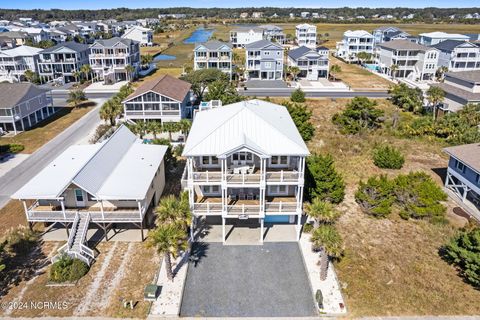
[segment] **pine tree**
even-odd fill
[[[328,201],[332,203],[337,204],[343,201],[345,194],[345,184],[341,175],[335,169],[333,157],[330,154],[324,155],[315,154],[307,158],[306,183],[307,196],[311,199],[317,197],[321,200]]]

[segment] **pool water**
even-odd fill
[[[264,222],[269,223],[288,223],[289,221],[289,216],[277,215],[266,215],[265,218]]]
[[[156,55],[153,60],[154,62],[170,60],[175,60],[177,56],[165,54],[158,54],[160,55]]]
[[[376,64],[364,64],[365,68],[366,68],[372,71],[379,71],[379,66]]]
[[[184,40],[184,43],[188,44],[191,43],[199,43],[208,41],[213,34],[214,30],[212,29],[208,29],[200,28],[196,30],[195,30],[190,37]]]

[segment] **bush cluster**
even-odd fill
[[[313,137],[315,132],[315,127],[311,121],[312,111],[308,109],[306,105],[298,103],[291,103],[287,102],[283,104],[287,109],[303,140],[306,142],[310,141]]]
[[[345,111],[335,114],[332,118],[332,122],[339,127],[341,132],[344,134],[357,134],[369,130],[373,130],[380,127],[383,121],[384,111],[376,108],[377,103],[376,102],[365,97],[356,97],[347,104]]]
[[[301,103],[305,102],[305,93],[299,88],[292,92],[290,99],[292,102]]]
[[[345,194],[345,184],[342,176],[336,171],[333,158],[330,154],[324,155],[314,154],[307,158],[307,167],[305,175],[306,183],[307,198],[310,199],[318,198],[323,201],[328,201],[334,204],[337,204],[343,201]]]
[[[0,145],[0,156],[1,154],[14,153],[18,153],[24,150],[25,146],[21,144],[17,144],[13,143],[13,144]]]
[[[386,145],[380,146],[374,149],[373,154],[373,161],[376,166],[380,168],[387,169],[401,169],[405,161],[404,157],[399,150],[393,147]]]
[[[356,202],[358,203],[364,212],[376,217],[385,217],[389,215],[394,207],[398,209],[399,216],[404,219],[427,219],[435,223],[441,223],[445,222],[445,216],[446,208],[441,202],[446,200],[446,195],[438,185],[434,182],[430,176],[423,172],[413,172],[406,175],[400,175],[390,181],[386,176],[374,177],[369,178],[366,183],[360,181],[359,187],[355,195]]]
[[[74,259],[66,255],[62,255],[59,260],[54,263],[51,267],[50,271],[49,276],[50,281],[57,282],[73,282],[78,280],[84,276],[88,272],[89,268],[87,264],[82,261],[78,259]]]

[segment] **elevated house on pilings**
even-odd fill
[[[71,146],[48,165],[12,196],[13,199],[22,200],[27,220],[31,225],[37,222],[55,224],[63,224],[67,231],[68,241],[59,251],[89,263],[94,259],[93,252],[87,245],[88,238],[87,234],[89,227],[97,226],[104,231],[106,239],[109,230],[140,228],[142,242],[144,238],[143,230],[151,215],[151,210],[158,202],[163,191],[165,183],[165,171],[163,158],[167,149],[167,146],[143,144],[127,127],[122,125],[103,143]]]
[[[305,159],[310,153],[286,108],[282,106],[259,100],[250,100],[198,112],[194,121],[182,155],[188,159],[182,182],[183,187],[188,191],[190,206],[194,219],[192,230],[196,230],[200,218],[207,223],[221,220],[222,230],[222,241],[226,241],[226,223],[236,226],[244,224],[241,220],[246,220],[259,229],[259,241],[264,242],[264,224],[271,226],[278,224],[292,225],[295,229],[296,240],[300,237],[304,183]]]
[[[480,221],[480,143],[469,144],[445,148],[444,151],[450,156],[445,183],[445,186],[452,198],[470,214]]]

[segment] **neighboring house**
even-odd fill
[[[435,76],[438,66],[439,51],[432,47],[425,46],[406,40],[396,40],[383,43],[378,45],[377,53],[378,55],[377,62],[383,73],[399,78],[407,78],[413,80],[431,80]],[[397,65],[397,71],[392,71],[392,65]]]
[[[343,38],[341,42],[337,42],[336,49],[336,55],[341,58],[347,61],[352,61],[357,60],[357,54],[361,52],[365,52],[374,55],[374,39],[373,35],[368,32],[364,30],[359,30],[351,31],[349,30],[344,33]]]
[[[27,130],[39,122],[52,115],[55,111],[52,105],[52,99],[49,90],[41,88],[29,83],[0,83],[0,127],[4,131],[9,131],[15,134],[19,131],[23,131]]]
[[[317,29],[315,25],[305,24],[301,24],[296,26],[296,42],[298,46],[305,46],[309,48],[314,48],[316,47],[317,37]]]
[[[248,80],[282,80],[283,76],[283,67],[284,53],[283,48],[281,45],[264,40],[260,40],[246,45],[246,60],[245,67]]]
[[[139,42],[141,46],[152,46],[153,44],[153,32],[151,29],[139,26],[135,26],[131,28],[126,30],[125,33],[120,37],[127,39],[133,40]]]
[[[146,82],[141,85],[130,95],[122,102],[124,106],[124,115],[126,120],[130,122],[153,120],[164,122],[177,122],[185,118],[192,118],[191,96],[190,92],[191,84],[184,81],[168,75],[163,75]]]
[[[274,25],[262,25],[258,27],[262,29],[263,29],[263,39],[281,44],[281,45],[285,44],[286,37],[284,33],[282,28]]]
[[[378,28],[373,31],[374,40],[375,44],[379,44],[390,40],[387,40],[391,34],[401,31],[399,28],[392,26],[383,26]]]
[[[232,48],[230,44],[214,40],[203,43],[197,44],[194,49],[194,70],[213,68],[219,69],[228,75],[231,80],[232,74],[232,57],[233,53]]]
[[[23,45],[12,49],[2,50],[0,52],[0,78],[6,79],[8,78],[15,82],[27,80],[23,76],[26,70],[30,70],[37,73],[37,65],[39,57],[39,53],[42,49]]]
[[[50,29],[47,31],[47,35],[48,39],[54,41],[55,43],[59,43],[64,42],[67,40],[67,34],[59,30],[55,29]]]
[[[167,146],[145,144],[123,125],[114,132],[112,136],[102,143],[70,146],[21,188],[11,198],[23,201],[26,219],[30,223],[60,223],[70,230],[69,241],[58,251],[73,255],[89,264],[93,258],[93,251],[87,247],[87,231],[94,224],[102,228],[107,236],[108,229],[126,229],[131,225],[140,229],[143,241],[143,228],[153,217],[149,215],[158,202],[163,191],[165,183],[165,166],[163,160]]]
[[[206,223],[215,224],[214,218],[221,219],[224,243],[226,238],[225,224],[227,219],[229,224],[238,225],[243,219],[259,226],[259,241],[263,242],[265,223],[283,223],[296,228],[296,238],[300,235],[303,199],[305,159],[310,153],[285,107],[260,100],[249,100],[204,111],[197,112],[182,155],[188,159],[183,177],[182,184],[189,194],[190,207],[194,218],[194,226],[198,225],[199,219],[205,217]]]
[[[450,195],[454,195],[454,198],[460,205],[477,219],[480,219],[480,143],[472,143],[474,144],[460,145],[443,149],[443,151],[450,156],[445,183],[445,188],[450,191]]]
[[[85,44],[81,44],[73,41],[60,43],[52,47],[43,50],[39,52],[38,72],[42,81],[52,81],[56,79],[61,78],[64,83],[78,81],[75,75],[76,72],[80,72],[81,67],[85,64],[88,64],[89,50],[89,46]]]
[[[423,33],[419,34],[419,43],[423,45],[430,46],[435,45],[443,41],[448,40],[469,41],[470,38],[468,36],[460,34],[453,34],[442,32],[431,32],[429,33]]]
[[[133,40],[114,37],[114,38],[102,40],[96,40],[94,44],[90,46],[90,64],[96,81],[102,81],[108,84],[115,83],[121,81],[128,81],[134,77],[137,74],[140,62],[140,49],[139,42]],[[132,71],[129,71],[127,66],[131,66],[133,67]]]
[[[230,31],[230,42],[234,48],[245,48],[246,45],[263,39],[264,29],[257,27],[239,27]]]
[[[445,93],[443,105],[439,108],[445,112],[455,112],[459,110],[469,103],[480,103],[480,69],[475,71],[469,71],[449,72],[445,74],[444,82],[433,85],[440,87]]]
[[[318,80],[318,78],[328,78],[329,67],[328,48],[323,48],[319,51],[303,46],[292,50],[288,51],[288,57],[287,62],[288,66],[297,66],[301,72],[298,75],[299,78],[305,78],[308,80]]]
[[[2,32],[1,35],[2,38],[9,39],[9,42],[11,42],[11,46],[12,48],[18,46],[24,45],[28,39],[32,40],[30,36],[25,32],[17,31],[10,31],[6,32]]]
[[[432,46],[440,51],[439,60],[439,66],[443,66],[447,67],[449,71],[453,72],[457,71],[480,70],[480,47],[468,41],[450,40],[446,40]]]

